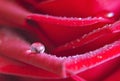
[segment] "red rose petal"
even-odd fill
[[[118,57],[109,61],[99,65],[93,68],[90,68],[87,70],[77,74],[79,76],[87,80],[88,81],[103,81],[103,79],[104,79],[110,75],[113,74],[114,70],[115,72],[116,70],[119,66],[120,57]]]
[[[36,14],[37,15],[33,14],[35,15],[31,15],[27,18],[37,23],[38,25],[39,23],[39,27],[38,30],[46,35],[48,35],[46,36],[50,39],[49,40],[53,41],[54,44],[57,45],[63,44],[67,42],[76,38],[76,37],[80,37],[86,33],[87,33],[93,30],[94,29],[101,27],[106,23],[110,23],[110,21],[106,19],[101,17],[95,18],[82,18],[84,19],[78,18],[69,18],[57,17],[44,15]]]
[[[38,79],[30,78],[20,77],[16,77],[21,81],[76,81],[74,79],[70,78],[57,79]]]
[[[0,56],[0,65],[1,65],[0,69],[0,73],[5,74],[19,76],[33,78],[37,78],[48,79],[55,78],[53,79],[58,78],[60,78],[54,74],[42,69],[29,65],[18,61],[16,61],[12,59],[10,59],[4,56]]]
[[[0,13],[0,24],[7,26],[5,25],[9,26],[7,27],[17,28],[21,30],[25,30],[30,37],[31,35],[31,39],[37,38],[34,40],[38,41],[36,40],[41,41],[41,39],[44,44],[45,42],[45,44],[50,51],[53,47],[53,46],[50,41],[49,42],[47,38],[46,37],[48,36],[45,36],[42,34],[41,33],[37,28],[26,25],[25,21],[27,22],[29,22],[25,20],[27,16],[31,14],[32,13],[25,10],[26,9],[21,8],[21,6],[16,4],[15,2],[11,2],[2,0],[0,2],[0,8],[1,6]],[[32,38],[33,37],[35,38]]]
[[[2,21],[3,20],[7,22],[5,23],[8,23],[13,26],[22,26],[23,22],[24,24],[25,18],[28,14],[31,14],[29,12],[24,9],[20,6],[15,3],[16,2],[4,0],[0,0],[0,8],[1,6],[0,11],[0,20]]]
[[[90,32],[90,33],[85,35],[81,38],[76,39],[75,41],[71,41],[70,43],[66,43],[66,44],[59,47],[55,49],[54,49],[52,53],[57,55],[60,56],[65,55],[63,56],[67,55],[67,56],[79,53],[80,54],[93,50],[94,50],[101,47],[105,45],[113,42],[114,41],[119,39],[120,37],[119,35],[120,33],[119,34],[120,28],[120,21],[117,22],[111,25],[106,25],[105,27],[92,31],[94,32]]]
[[[120,79],[120,68],[113,73],[106,79],[103,81],[119,81]]]
[[[60,25],[65,26],[83,26],[90,25],[100,22],[107,22],[107,23],[111,21],[107,19],[102,17],[92,17],[94,18],[90,17],[82,18],[78,18],[72,17],[74,18],[70,17],[66,18],[68,17],[60,17],[47,15],[35,14],[32,15],[28,16],[28,19],[35,20],[37,23],[38,21],[38,24],[42,22],[43,23],[47,23]]]
[[[98,18],[90,18],[88,17],[88,18],[83,18],[82,20],[81,18],[64,18],[63,17],[61,18],[61,17],[54,17],[52,16],[49,18],[50,20],[49,20],[46,18],[46,15],[43,15],[41,16],[41,15],[33,16],[33,17],[36,17],[35,19],[32,20],[37,23],[40,23],[40,21],[43,22],[42,24],[41,23],[39,28],[35,28],[36,27],[36,24],[34,28],[29,25],[29,27],[25,25],[24,27],[19,27],[20,29],[25,29],[26,31],[30,31],[30,34],[34,35],[36,38],[38,38],[39,40],[41,39],[42,40],[42,42],[46,42],[44,44],[46,43],[46,46],[50,49],[50,48],[54,48],[54,43],[55,45],[60,45],[60,44],[63,44],[74,39],[75,38],[79,36],[79,37],[82,36],[83,34],[90,32],[91,30],[98,28],[98,27],[102,27],[106,23],[110,22],[110,21],[104,18],[101,17],[98,17]],[[20,26],[23,25],[24,20],[25,21],[25,17],[28,15],[32,16],[30,15],[31,14],[23,9],[24,9],[17,5],[14,5],[15,3],[12,2],[7,2],[7,1],[1,1],[1,7],[5,8],[5,9],[2,9],[0,11],[1,12],[1,15],[3,17],[3,19],[5,19],[6,23],[7,21],[11,23],[7,23],[7,24],[10,24],[10,25],[12,24],[13,25],[14,24],[14,25],[17,24],[17,25],[20,25]],[[85,26],[85,27],[65,27],[60,25],[65,25],[65,26]],[[9,10],[8,7],[5,6],[3,5],[2,4],[7,4],[9,6]],[[38,16],[40,16],[39,19],[36,20],[36,18],[38,18]],[[66,30],[68,34],[64,35],[64,33],[66,33]],[[12,19],[12,17],[15,17],[16,19]],[[51,23],[47,25],[46,23]],[[56,36],[54,36],[55,34],[54,33],[56,33]],[[88,25],[92,25],[92,26],[88,26]],[[15,12],[11,11],[14,10]],[[49,16],[47,16],[48,18]],[[36,21],[34,21],[34,20],[36,20]],[[36,22],[37,20],[38,22]],[[42,28],[41,26],[43,26]],[[50,30],[52,30],[51,32]],[[53,32],[53,30],[55,31]],[[37,36],[35,36],[36,34]],[[45,22],[45,25],[44,22]],[[58,25],[55,25],[58,24]],[[44,30],[44,31],[41,30]],[[20,10],[18,11],[18,10]],[[20,12],[18,13],[18,12]],[[8,13],[10,13],[8,14]],[[14,15],[14,14],[16,14]],[[18,16],[16,17],[16,16]],[[41,18],[41,17],[43,17]],[[11,21],[11,20],[13,20]],[[18,20],[20,20],[18,21]],[[27,23],[27,24],[29,24]],[[54,24],[54,23],[56,23]],[[98,23],[100,23],[98,24]],[[95,24],[93,25],[93,24]],[[48,28],[48,27],[50,27]],[[61,32],[61,31],[63,31]],[[73,36],[73,35],[75,35]],[[67,39],[66,38],[67,37]],[[48,40],[50,40],[48,41]],[[13,5],[14,5],[14,6]],[[22,14],[21,14],[22,13]],[[81,20],[80,19],[81,19]],[[60,27],[59,26],[60,26]],[[86,26],[87,26],[87,27]],[[41,28],[40,27],[41,27]],[[45,32],[44,31],[45,31]],[[44,32],[44,33],[43,33]],[[61,39],[62,39],[62,40]],[[64,39],[64,40],[63,40]],[[52,42],[51,42],[52,41]]]
[[[79,17],[77,16],[81,17],[83,16],[88,17],[86,16],[91,15],[91,17],[94,12],[96,12],[91,8],[94,8],[94,5],[92,4],[98,5],[98,3],[97,3],[93,0],[88,1],[88,0],[83,1],[81,0],[82,1],[78,0],[70,0],[72,1],[66,0],[48,0],[42,1],[36,2],[38,1],[34,1],[33,1],[26,0],[22,2],[25,2],[30,5],[32,5],[33,8],[37,10],[35,11],[40,11],[40,12],[52,15],[63,16],[70,16]],[[69,2],[69,6],[68,4]],[[89,9],[88,7],[89,5]]]
[[[82,54],[83,55],[78,55],[70,57],[68,57],[68,59],[66,61],[65,65],[66,67],[66,71],[70,74],[74,74],[79,73],[86,70],[94,67],[101,64],[106,62],[112,59],[120,56],[119,51],[120,53],[120,40],[118,41],[117,41],[111,44],[105,46],[99,49],[86,53]]]
[[[0,80],[3,81],[7,81],[6,76],[0,75]]]
[[[3,37],[1,47],[0,51],[5,55],[18,60],[25,62],[29,64],[34,65],[40,68],[42,68],[49,71],[53,72],[55,70],[53,69],[57,69],[55,73],[58,74],[62,75],[62,77],[66,77],[65,73],[63,72],[66,70],[67,70],[68,75],[71,74],[69,75],[75,74],[82,71],[87,69],[92,68],[92,67],[107,61],[111,59],[119,56],[119,47],[120,49],[119,43],[120,45],[119,41],[116,42],[107,46],[104,48],[98,49],[99,53],[98,51],[95,55],[93,54],[97,52],[95,51],[87,53],[86,54],[81,56],[69,57],[66,59],[59,60],[61,59],[59,58],[58,57],[46,54],[40,55],[36,55],[30,54],[32,55],[25,55],[28,53],[24,52],[28,49],[29,49],[29,44],[28,44],[24,42],[23,42],[15,37],[15,38],[11,36],[15,36],[13,35],[7,35],[7,36],[5,39],[3,35]],[[111,29],[115,34],[115,32],[119,32],[119,27],[117,27],[114,29],[111,28]],[[87,66],[81,68],[81,64],[82,66],[84,63],[84,66]],[[61,22],[59,25],[61,24],[64,25],[66,24]],[[44,26],[49,27],[42,23],[44,27],[46,27]],[[47,64],[48,60],[51,63]],[[28,59],[30,59],[30,62],[28,62]],[[79,61],[80,63],[80,64],[77,62],[75,61]],[[51,68],[52,65],[56,67],[54,68],[52,66]],[[87,25],[89,24],[87,21],[87,24],[85,23]],[[17,54],[21,56],[19,56],[15,55]],[[10,38],[10,40],[6,39],[9,38]],[[59,62],[60,63],[55,63],[55,62]],[[14,41],[14,43],[12,42],[10,41]],[[54,60],[54,64],[52,64],[53,62]],[[19,45],[20,47],[16,46]],[[71,26],[71,21],[70,24]],[[40,25],[42,26],[41,23]],[[52,32],[48,33],[49,34]],[[17,43],[19,43],[20,41],[20,44]],[[50,58],[52,59],[47,59]],[[90,60],[89,62],[87,61]],[[65,65],[64,63],[65,60]],[[49,35],[48,37],[50,37]],[[108,50],[107,48],[108,46]],[[65,66],[65,70],[64,69]],[[67,24],[68,26],[68,23]],[[110,46],[112,47],[109,47]],[[105,53],[102,53],[103,52]],[[45,63],[42,63],[43,62]]]
[[[104,1],[98,0],[97,1],[95,0],[71,0],[72,1],[66,0],[48,0],[40,1],[36,1],[30,0],[32,1],[26,0],[25,0],[26,4],[32,5],[32,7],[41,13],[41,12],[44,13],[52,15],[62,16],[77,17],[84,17],[91,16],[100,15],[100,14],[100,13],[109,12],[114,12],[116,16],[115,18],[117,18],[119,14],[119,10],[118,9],[120,8],[119,4],[120,4],[119,0],[102,0]],[[106,13],[104,14],[102,14],[101,15],[103,18]]]
[[[65,77],[63,63],[64,59],[59,59],[58,57],[54,56],[52,56],[49,54],[44,53],[36,54],[28,52],[30,49],[30,44],[29,44],[21,38],[15,34],[14,34],[8,30],[4,29],[3,29],[1,30],[0,31],[0,36],[1,40],[0,49],[1,54],[5,54],[4,55],[17,60],[24,62],[28,64],[30,64],[43,69],[49,71],[50,71],[57,74],[63,76],[61,77]]]
[[[68,58],[64,57],[59,57],[59,58],[55,56],[48,54],[42,53],[44,54],[33,54],[27,53],[27,51],[29,48],[29,44],[28,44],[22,40],[17,36],[17,38],[15,34],[14,35],[7,31],[7,33],[4,32],[6,31],[1,30],[1,40],[2,42],[0,46],[0,52],[6,56],[32,65],[43,69],[51,72],[55,73],[61,77],[65,77],[67,76],[66,73],[71,75],[82,72],[83,71],[96,66],[107,61],[111,59],[119,56],[119,54],[120,42],[118,41],[105,47],[92,52],[81,55],[69,57]],[[13,41],[15,42],[10,42]]]

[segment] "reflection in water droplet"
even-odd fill
[[[40,43],[36,42],[37,43],[33,43],[30,48],[31,53],[44,53],[45,49],[44,45]]]
[[[115,13],[111,12],[107,14],[107,17],[110,18],[114,16],[114,14]]]
[[[80,20],[82,20],[82,18],[77,18]]]

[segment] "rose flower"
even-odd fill
[[[0,80],[3,81],[120,81],[120,61],[120,31],[120,0],[1,0],[0,3],[0,62]]]

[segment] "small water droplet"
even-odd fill
[[[115,13],[111,12],[106,15],[109,19],[110,18],[114,16],[114,14]]]
[[[78,18],[78,20],[82,20],[82,18]]]
[[[33,43],[30,48],[31,53],[44,53],[45,49],[45,46],[43,44],[36,42],[37,43]]]

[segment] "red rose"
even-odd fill
[[[119,68],[120,44],[120,24],[119,17],[120,9],[119,11],[120,5],[120,1],[118,0],[77,0],[16,0],[12,1],[8,0],[0,0],[0,22],[1,26],[0,31],[0,65],[1,63],[0,71],[1,75],[0,80],[5,81],[34,81],[32,80],[39,81],[97,81],[114,81],[112,80],[118,81],[120,80],[119,76],[120,72]]]

